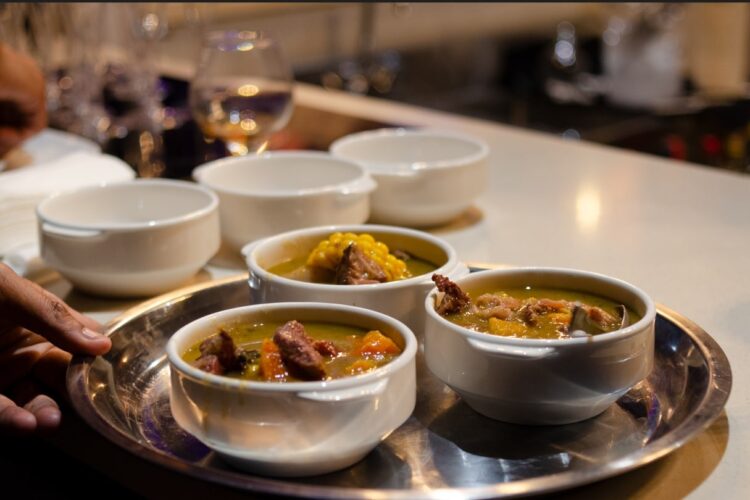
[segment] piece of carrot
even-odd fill
[[[288,373],[284,365],[277,345],[269,338],[263,340],[261,348],[261,355],[259,363],[260,367],[260,375],[267,381],[283,381],[288,377]]]
[[[362,356],[384,354],[399,354],[401,351],[392,339],[384,335],[377,330],[368,332],[362,339],[358,346],[354,349],[353,353]]]

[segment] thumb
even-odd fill
[[[71,353],[97,355],[106,353],[112,346],[109,338],[86,326],[78,319],[79,315],[60,299],[34,283],[20,277],[5,266],[0,266],[0,310],[17,324],[42,336],[60,348]]]

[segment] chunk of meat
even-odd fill
[[[504,306],[512,310],[519,308],[522,302],[520,300],[510,296],[493,293],[486,293],[479,296],[476,300],[476,304],[478,308],[489,308],[499,306]]]
[[[557,300],[542,298],[544,299],[540,299],[536,302],[537,312],[542,313],[542,312],[547,313],[553,312],[556,313],[564,312],[571,309],[572,307],[570,302],[565,300]]]
[[[436,307],[437,314],[444,315],[462,312],[466,310],[470,305],[470,298],[459,286],[448,278],[438,274],[433,274],[432,279],[435,283],[438,289],[443,295]]]
[[[539,299],[532,297],[525,301],[515,314],[527,324],[531,326],[537,325],[539,320],[539,316],[550,314],[567,314],[572,307],[571,303],[565,300]]]
[[[236,347],[231,337],[223,328],[218,334],[210,336],[201,343],[199,347],[201,354],[194,364],[198,368],[211,373],[220,374],[233,371],[243,371],[245,364],[245,357],[241,356],[242,350]]]
[[[512,318],[514,314],[513,310],[507,307],[502,305],[497,306],[483,309],[476,308],[474,312],[481,318],[496,318],[502,320],[508,320]]]
[[[529,299],[516,313],[518,317],[522,319],[527,325],[532,326],[537,326],[539,313],[535,306],[535,299]]]
[[[585,306],[583,307],[586,312],[590,321],[591,321],[604,330],[608,330],[619,326],[620,321],[614,316],[608,313],[604,310],[595,306]]]
[[[379,264],[365,254],[356,244],[352,243],[344,250],[342,258],[335,270],[335,282],[339,284],[352,285],[381,283],[387,281],[387,277],[384,271]]]
[[[515,298],[509,296],[505,296],[497,294],[487,293],[478,297],[476,301],[476,309],[474,312],[482,318],[497,318],[503,320],[511,319],[515,311],[521,306],[522,302]]]
[[[620,326],[621,320],[603,310],[599,307],[576,303],[573,308],[571,316],[570,323],[566,330],[571,333],[581,332],[590,335],[615,330]]]
[[[206,356],[202,356],[196,360],[193,364],[195,366],[199,369],[206,372],[218,375],[221,375],[225,373],[224,367],[220,364],[218,357],[215,355],[211,354]]]
[[[317,352],[324,356],[329,356],[333,357],[338,354],[338,350],[332,342],[327,340],[316,340],[313,342],[313,346]]]
[[[219,362],[227,368],[234,364],[235,360],[235,353],[236,347],[230,335],[224,330],[220,330],[217,335],[213,335],[204,340],[199,347],[201,353],[201,357],[210,355],[214,355],[218,357]]]
[[[303,325],[296,320],[292,320],[279,327],[274,334],[273,341],[278,346],[282,361],[290,373],[303,380],[320,380],[326,377],[323,357],[315,348],[312,341],[308,336]]]
[[[287,370],[282,360],[278,346],[270,339],[264,339],[261,348],[259,367],[259,372],[262,378],[267,381],[284,381],[288,376]]]

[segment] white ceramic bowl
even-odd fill
[[[641,290],[625,282],[598,274],[577,270],[550,268],[523,268],[479,272],[455,281],[465,290],[490,290],[522,286],[561,288],[593,293],[622,303],[642,317],[639,321],[623,329],[587,338],[556,339],[552,340],[510,338],[472,331],[454,324],[437,314],[434,308],[437,289],[433,290],[426,299],[425,356],[427,366],[439,378],[458,393],[475,410],[491,418],[519,424],[565,424],[587,419],[604,411],[621,396],[650,373],[653,365],[655,309],[653,301]]]
[[[289,230],[326,224],[349,224],[366,222],[370,212],[370,194],[377,185],[361,166],[346,160],[334,158],[325,152],[301,152],[275,152],[254,156],[226,158],[207,163],[195,169],[193,175],[196,181],[214,190],[219,196],[222,237],[237,251],[250,241]]]
[[[371,197],[371,222],[421,227],[446,223],[464,212],[485,189],[488,181],[488,147],[480,140],[459,133],[433,130],[382,129],[349,135],[336,141],[331,145],[330,150],[334,156],[363,164],[379,185]]]
[[[320,474],[344,468],[360,460],[409,417],[415,405],[416,391],[415,359],[417,343],[412,332],[403,324],[380,313],[342,305],[307,303],[283,303],[249,306],[218,312],[195,321],[183,327],[170,338],[166,347],[171,373],[170,403],[172,414],[179,425],[234,464],[255,473],[278,476],[302,476]],[[237,321],[322,321],[379,330],[402,346],[402,353],[390,363],[365,374],[328,381],[278,383],[241,380],[206,373],[185,362],[180,356],[188,347],[215,333],[219,325]]]
[[[454,278],[468,274],[468,268],[458,260],[455,250],[445,241],[422,231],[379,225],[348,225],[344,226],[324,226],[293,231],[270,237],[248,245],[242,250],[249,270],[249,281],[254,302],[258,303],[300,301],[337,303],[363,307],[384,313],[405,323],[420,337],[424,322],[423,300],[432,287],[431,273],[393,282],[362,285],[342,285],[311,283],[283,277],[269,272],[267,268],[302,255],[308,255],[319,242],[335,232],[370,233],[376,240],[384,242],[390,249],[401,249],[437,265],[436,272]]]
[[[146,296],[164,292],[179,286],[203,267],[219,248],[220,240],[217,196],[209,190],[190,182],[158,179],[140,179],[132,181],[85,188],[53,195],[40,203],[37,208],[41,255],[47,264],[57,270],[80,290],[96,294],[111,296]]]

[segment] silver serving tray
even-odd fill
[[[173,422],[169,407],[169,379],[165,348],[168,337],[184,324],[209,313],[251,303],[245,275],[196,285],[164,295],[127,311],[109,324],[108,330],[114,348],[105,357],[75,357],[70,367],[67,382],[73,405],[84,420],[112,442],[144,459],[198,478],[257,493],[332,498],[444,498],[457,495],[473,498],[517,496],[554,491],[586,484],[634,469],[667,455],[707,428],[721,413],[731,388],[731,372],[726,356],[716,342],[696,324],[662,306],[658,307],[654,372],[600,416],[580,423],[553,427],[528,427],[495,422],[474,412],[452,391],[431,375],[418,355],[418,397],[414,415],[358,464],[339,472],[305,479],[281,480],[250,475],[232,468]]]

